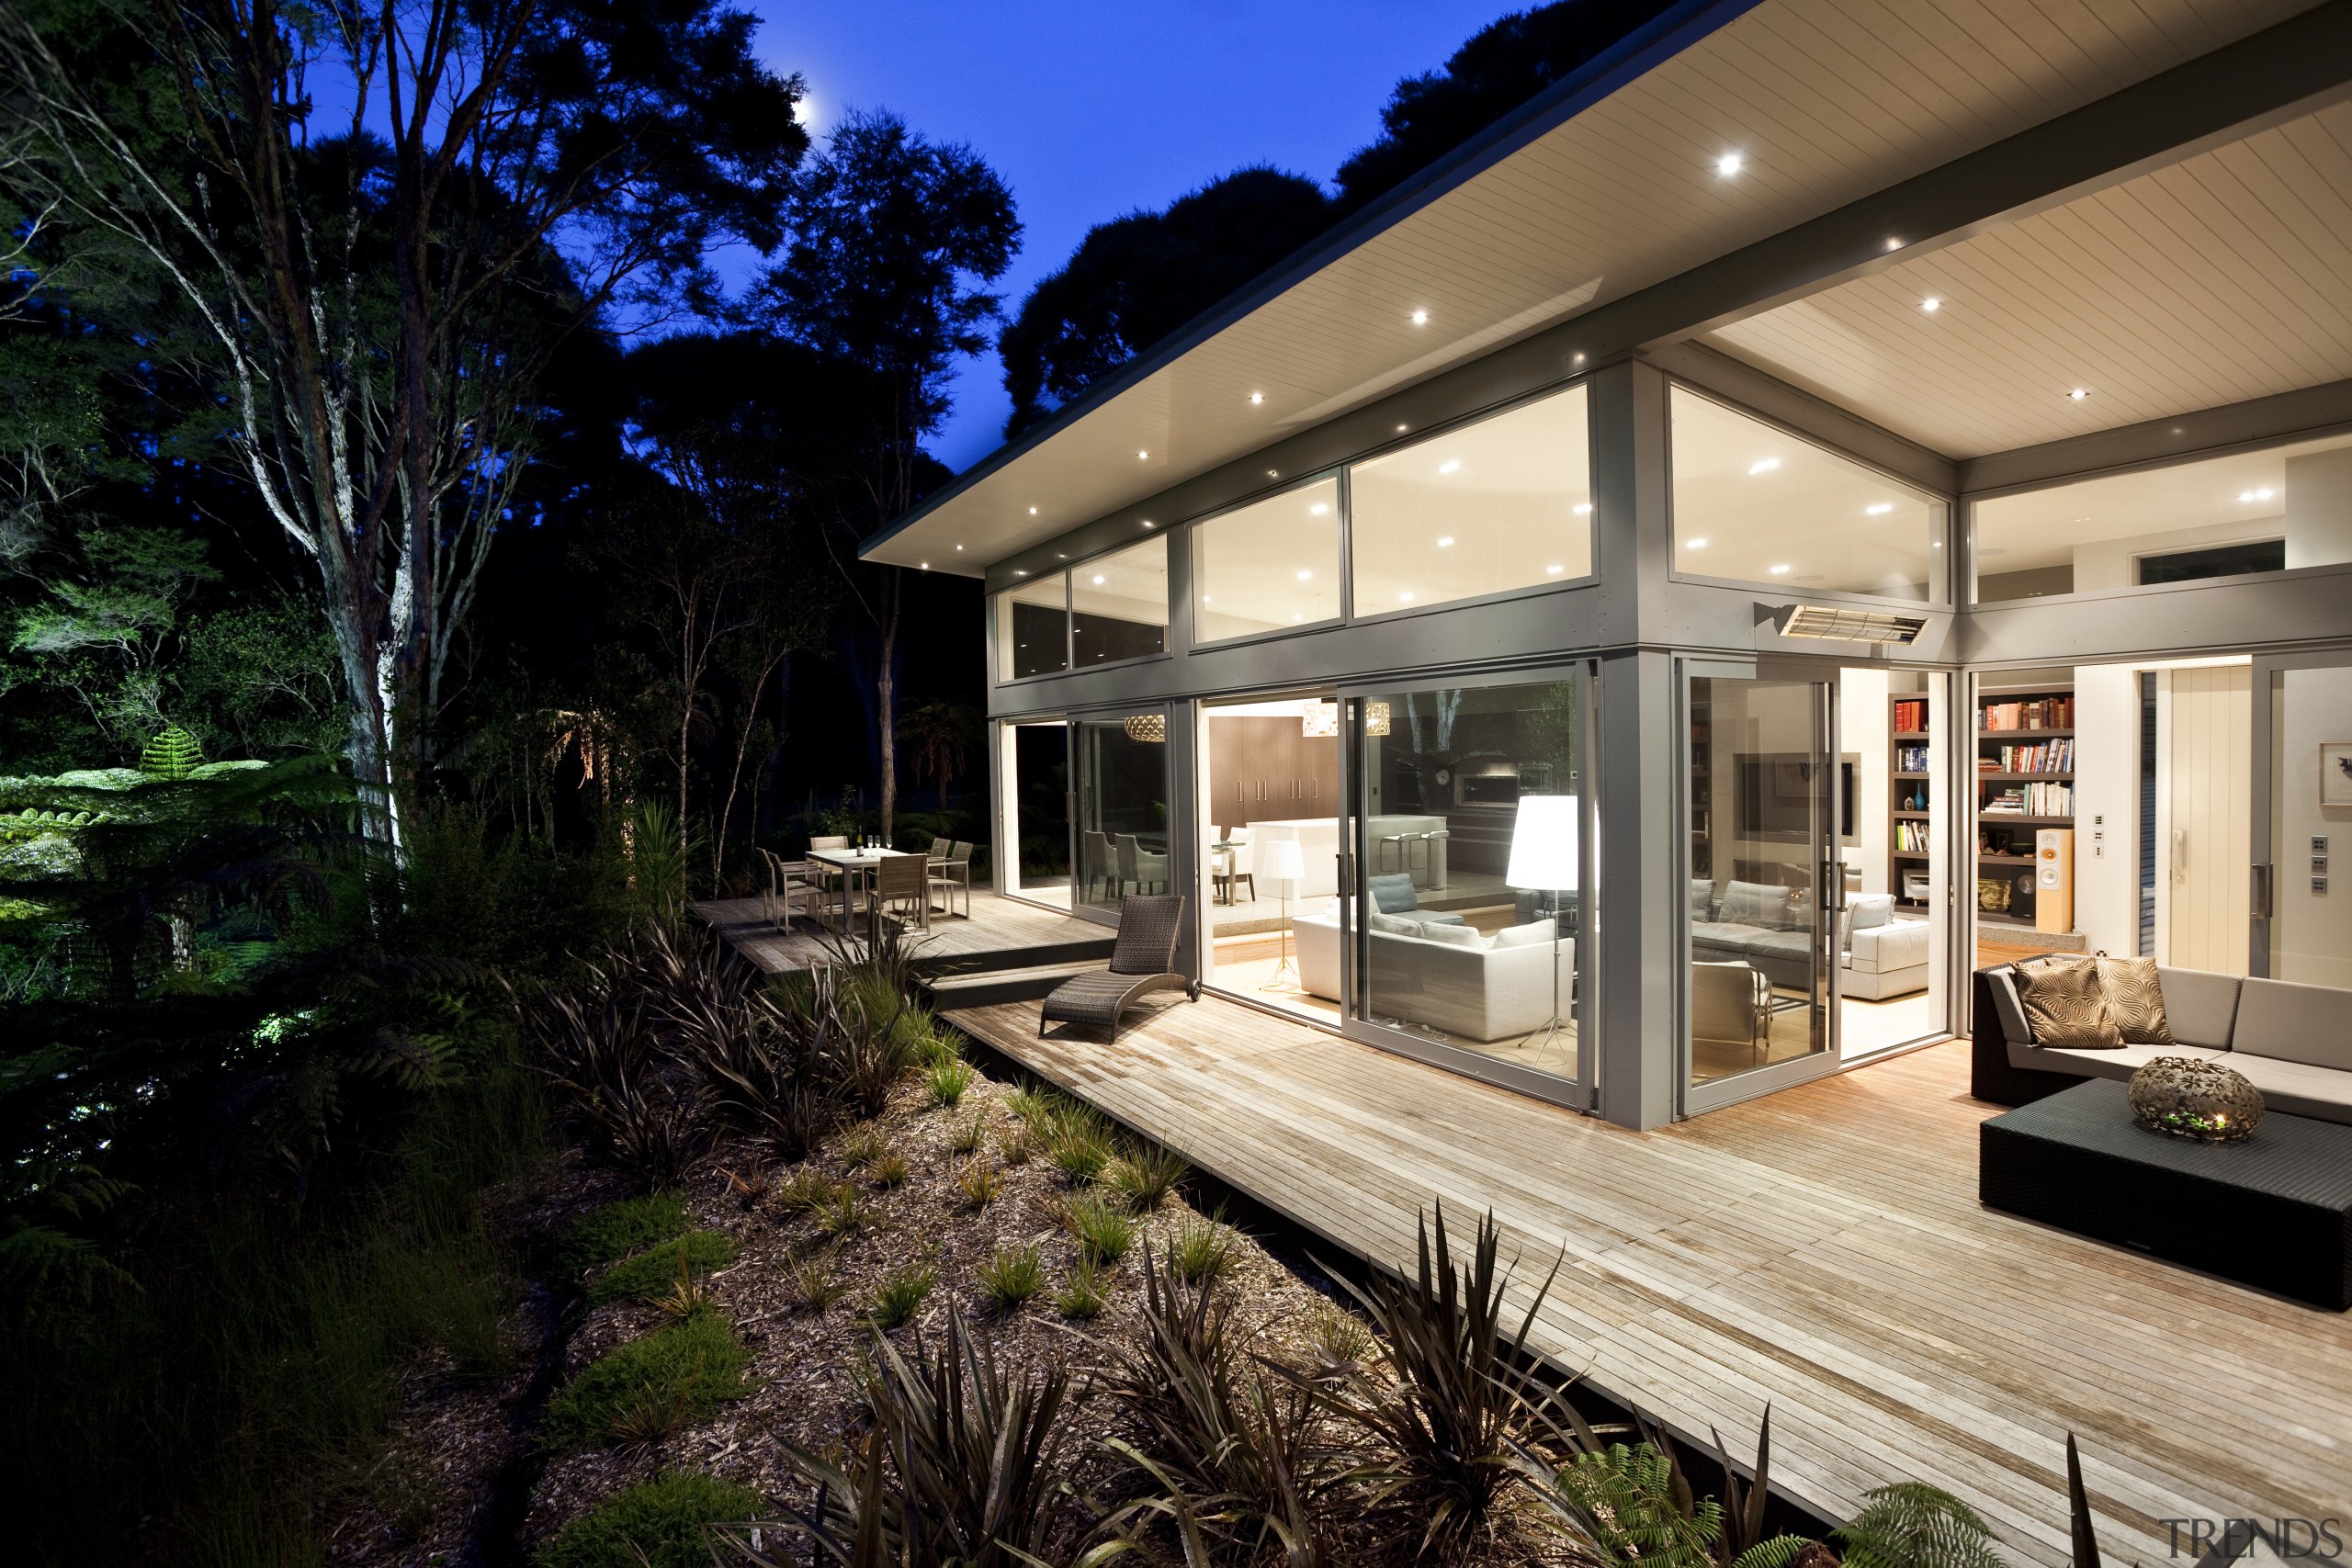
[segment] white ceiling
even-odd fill
[[[978,473],[872,551],[876,559],[967,573],[1495,347],[1647,287],[2098,98],[2308,8],[2305,0],[1768,0],[1526,146],[1468,175],[1256,309],[1057,427],[1032,447]],[[1736,177],[1722,177],[1715,162],[1729,151],[1746,160]]]
[[[1966,458],[2352,378],[2352,104],[2342,104],[1712,333],[1706,341],[1953,458]]]

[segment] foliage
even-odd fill
[[[808,1541],[820,1560],[922,1568],[993,1568],[1069,1563],[1082,1520],[1061,1476],[1070,1455],[1073,1402],[1069,1372],[1057,1368],[1010,1373],[951,1306],[943,1340],[935,1349],[919,1337],[908,1354],[876,1334],[868,1393],[875,1425],[847,1471],[810,1450],[781,1438],[778,1443],[800,1483],[817,1492],[817,1502],[763,1528]],[[763,1568],[780,1568],[784,1559],[752,1548],[747,1530],[720,1528],[718,1535],[729,1551]]]
[[[826,1235],[837,1241],[871,1234],[880,1227],[879,1218],[854,1188],[844,1185],[835,1190],[832,1199],[815,1214],[819,1229]]]
[[[1173,1151],[1159,1144],[1142,1143],[1129,1145],[1103,1174],[1103,1182],[1139,1213],[1150,1213],[1161,1207],[1190,1171],[1188,1163]]]
[[[585,1368],[549,1403],[543,1429],[543,1440],[555,1449],[656,1438],[707,1419],[719,1404],[747,1393],[742,1378],[750,1358],[731,1325],[713,1313],[670,1323],[638,1339],[622,1344]]]
[[[960,1104],[964,1095],[978,1074],[968,1063],[952,1057],[931,1066],[924,1074],[924,1081],[935,1105],[951,1109]]]
[[[1069,1101],[1057,1101],[1039,1130],[1046,1155],[1068,1180],[1073,1183],[1091,1182],[1100,1176],[1113,1158],[1114,1147],[1108,1124],[1091,1109]]]
[[[787,1213],[810,1213],[820,1211],[832,1201],[841,1188],[840,1184],[812,1166],[803,1165],[777,1187],[775,1195],[777,1205]]]
[[[1019,1247],[1001,1247],[975,1272],[975,1281],[984,1300],[1000,1311],[1012,1312],[1041,1294],[1046,1283],[1042,1251],[1034,1244]]]
[[[671,1241],[661,1242],[611,1267],[589,1286],[586,1297],[593,1306],[626,1300],[652,1301],[660,1297],[686,1270],[699,1276],[733,1261],[740,1248],[730,1233],[713,1230],[693,1230]]]
[[[952,1154],[970,1156],[978,1151],[985,1130],[986,1115],[984,1107],[981,1111],[953,1124],[946,1140],[947,1150]]]
[[[877,1189],[888,1190],[902,1185],[910,1178],[910,1168],[904,1156],[890,1151],[879,1156],[867,1167],[866,1177]]]
[[[795,1297],[810,1311],[822,1312],[839,1299],[844,1289],[833,1271],[831,1253],[820,1250],[808,1253],[792,1265],[789,1275]]]
[[[1175,1234],[1164,1244],[1163,1256],[1168,1272],[1187,1285],[1204,1285],[1221,1278],[1240,1262],[1243,1247],[1238,1235],[1216,1219],[1187,1213],[1180,1222]]]
[[[537,1553],[537,1568],[706,1568],[710,1560],[705,1542],[705,1526],[750,1519],[760,1512],[759,1495],[696,1471],[671,1471],[620,1491],[567,1522]]]
[[[1359,1375],[1377,1352],[1376,1337],[1363,1320],[1337,1303],[1319,1302],[1308,1327],[1310,1344],[1317,1357],[1318,1376],[1345,1378]]]
[[[575,1219],[566,1228],[558,1251],[564,1271],[575,1276],[592,1268],[616,1261],[687,1232],[690,1223],[684,1200],[673,1191],[660,1191],[605,1203]]]
[[[1089,1191],[1073,1195],[1062,1203],[1060,1217],[1064,1228],[1072,1235],[1084,1254],[1105,1263],[1117,1263],[1132,1247],[1136,1232],[1136,1222],[1125,1211],[1097,1193]]]
[[[1081,1248],[1066,1279],[1063,1289],[1056,1294],[1054,1305],[1064,1316],[1081,1321],[1095,1318],[1106,1307],[1111,1280],[1108,1269],[1091,1250]]]
[[[876,1286],[869,1305],[869,1315],[877,1328],[890,1331],[909,1324],[937,1283],[938,1273],[934,1265],[919,1260],[896,1269]]]
[[[976,1211],[985,1209],[1001,1194],[1006,1182],[1002,1170],[983,1156],[977,1156],[968,1161],[957,1178],[957,1187],[966,1202]]]
[[[1873,1489],[1864,1495],[1864,1508],[1832,1533],[1844,1562],[1853,1568],[1998,1568],[2003,1560],[1994,1546],[1990,1529],[1979,1515],[1947,1491],[1920,1483],[1907,1482]]]
[[[1503,1498],[1519,1481],[1513,1461],[1539,1404],[1524,1356],[1526,1339],[1550,1288],[1551,1276],[1539,1287],[1514,1332],[1504,1335],[1503,1298],[1509,1272],[1498,1268],[1498,1231],[1491,1214],[1482,1217],[1471,1258],[1456,1265],[1441,1206],[1419,1224],[1416,1272],[1404,1280],[1375,1276],[1363,1287],[1341,1280],[1374,1321],[1386,1381],[1317,1385],[1316,1398],[1330,1415],[1360,1430],[1379,1450],[1369,1477],[1375,1500],[1421,1526],[1419,1551],[1458,1561],[1495,1526]]]

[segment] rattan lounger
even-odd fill
[[[1114,1041],[1120,1016],[1135,998],[1155,990],[1182,989],[1195,1002],[1199,996],[1199,984],[1170,969],[1182,922],[1185,897],[1179,895],[1126,897],[1122,902],[1119,935],[1107,970],[1077,976],[1055,989],[1042,1004],[1039,1030],[1041,1036],[1051,1021],[1101,1024]]]

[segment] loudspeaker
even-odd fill
[[[2074,928],[2074,829],[2044,828],[2036,831],[2035,869],[2035,929],[2041,932],[2069,933]]]

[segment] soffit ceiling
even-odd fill
[[[969,572],[1501,345],[1650,286],[2169,69],[2308,8],[2304,0],[1766,0],[1522,148],[1469,175],[1227,326],[1054,428],[1033,447],[989,461],[870,551],[875,559]],[[1720,177],[1715,160],[1733,150],[1746,161],[1736,178]]]
[[[1705,341],[1951,457],[1968,458],[2352,378],[2352,104],[2341,104],[1715,331]]]

